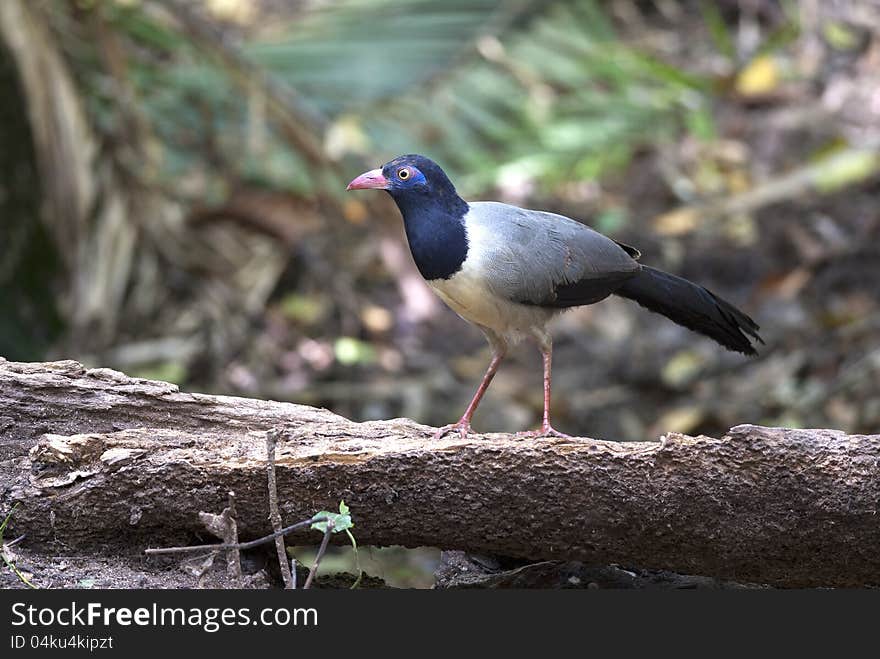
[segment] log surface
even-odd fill
[[[278,445],[277,476],[281,513],[287,525],[344,501],[351,507],[359,545],[433,546],[540,560],[580,561],[595,565],[619,564],[782,586],[848,586],[880,583],[880,435],[856,436],[833,430],[801,430],[739,425],[720,438],[669,434],[660,442],[617,442],[578,438],[520,439],[500,434],[432,439],[433,429],[402,419],[358,424],[324,410],[287,403],[179,392],[175,385],[129,377],[107,369],[87,369],[75,362],[17,363],[0,360],[0,512],[19,502],[12,522],[14,533],[27,533],[27,542],[69,551],[103,549],[139,551],[145,547],[192,542],[201,533],[198,512],[223,510],[229,490],[235,491],[242,539],[269,533],[265,459],[265,432],[273,427],[285,431]],[[291,541],[315,542],[314,531]]]

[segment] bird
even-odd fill
[[[691,330],[711,338],[725,348],[748,355],[756,355],[755,343],[763,343],[754,320],[731,304],[694,282],[640,263],[640,251],[604,235],[577,220],[549,212],[526,209],[495,201],[464,201],[440,165],[420,154],[402,155],[351,180],[346,190],[384,190],[392,197],[402,216],[406,236],[415,265],[432,290],[458,315],[481,330],[491,346],[492,357],[478,389],[459,420],[436,430],[436,439],[457,431],[463,439],[471,433],[472,417],[509,349],[525,338],[537,342],[543,361],[543,418],[539,429],[520,434],[537,437],[570,437],[551,426],[552,337],[547,324],[566,309],[597,303],[612,295],[626,298]]]

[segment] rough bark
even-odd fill
[[[234,490],[242,539],[269,533],[265,470],[265,430],[283,429],[277,452],[277,482],[282,515],[286,524],[335,507],[342,498],[352,508],[359,545],[426,545],[540,560],[580,561],[592,565],[620,564],[783,586],[880,584],[880,436],[855,436],[832,430],[799,430],[740,425],[720,439],[669,434],[662,442],[614,442],[580,438],[524,440],[501,434],[432,440],[432,430],[408,420],[355,423],[324,410],[292,404],[180,392],[175,385],[133,378],[105,369],[87,370],[75,362],[28,364],[0,362],[0,510],[21,502],[13,517],[14,533],[28,533],[28,540],[78,550],[100,546],[131,549],[189,542],[200,532],[199,511],[221,511]],[[315,542],[314,532],[293,541]]]

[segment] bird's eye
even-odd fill
[[[399,179],[404,181],[410,178],[410,173],[409,169],[405,168],[402,168],[398,170],[397,175]]]

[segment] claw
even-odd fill
[[[544,422],[540,429],[536,430],[517,433],[517,437],[529,438],[546,437],[571,438],[571,435],[566,434],[556,430],[548,423]]]
[[[462,419],[458,421],[458,422],[444,426],[438,429],[434,436],[435,441],[436,440],[440,439],[449,433],[457,430],[463,439],[467,439],[468,433],[471,433],[471,426],[469,421]]]

